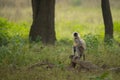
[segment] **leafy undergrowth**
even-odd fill
[[[72,47],[72,41],[67,40],[63,40],[56,42],[56,43],[53,47],[52,45],[46,46],[41,43],[42,42],[35,43],[31,43],[31,44],[26,40],[22,39],[19,37],[18,36],[18,41],[13,43],[10,43],[6,46],[1,46],[0,49],[0,76],[1,80],[49,80],[47,79],[54,80],[107,80],[119,80],[120,73],[106,72],[95,72],[83,71],[81,72],[76,69],[69,69],[65,68],[68,67],[70,63],[69,55],[73,54],[72,53],[71,49]],[[87,45],[88,47],[88,48],[85,53],[86,53],[86,60],[91,62],[101,67],[106,64],[106,68],[119,67],[120,65],[120,53],[119,55],[120,51],[119,46],[118,46],[115,44],[114,43],[111,47],[106,45],[106,46],[99,42],[98,44],[97,42],[97,38],[94,37],[92,38],[96,40],[93,40],[93,46],[97,46],[96,47],[92,47],[92,44]],[[42,66],[37,66],[33,68],[28,70],[28,66],[29,67],[34,64],[40,62],[44,62],[46,61],[54,64],[57,65],[57,66],[51,69],[52,68],[40,67]],[[92,41],[89,39],[90,33],[87,38],[86,36],[85,39],[85,40],[89,41],[87,42]],[[96,43],[94,44],[95,41]]]
[[[8,43],[13,41],[17,41],[18,39],[17,38],[19,37],[24,38],[28,38],[25,36],[28,36],[29,31],[30,27],[29,26],[31,25],[26,22],[20,23],[11,22],[5,19],[6,18],[1,18],[0,16],[0,47],[2,45],[6,45]]]

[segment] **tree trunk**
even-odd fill
[[[113,23],[111,13],[109,0],[101,0],[101,4],[103,17],[105,28],[105,34],[104,41],[106,42],[112,39],[113,39]]]
[[[55,10],[55,0],[32,0],[32,4],[33,16],[33,22],[31,27],[29,36],[32,41],[34,41],[39,37],[42,42],[46,44],[54,44],[56,39],[55,34],[54,22]]]

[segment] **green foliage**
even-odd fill
[[[114,31],[120,34],[120,21],[116,21],[115,23],[114,21]]]
[[[0,64],[3,65],[9,65],[7,66],[13,65],[18,66],[26,64],[25,63],[25,58],[24,53],[26,52],[25,48],[24,44],[25,46],[25,42],[22,38],[21,40],[21,37],[17,36],[13,38],[12,39],[8,45],[10,47],[4,46],[0,47]]]
[[[9,25],[8,21],[2,18],[0,18],[0,46],[3,45],[7,44],[9,40],[8,29],[9,29]]]
[[[114,24],[114,35],[116,36],[113,36],[117,39],[116,40],[120,41],[120,34],[119,36],[120,32],[120,21],[115,21]]]
[[[10,25],[8,32],[11,39],[15,37],[13,36],[17,36],[16,35],[21,37],[24,38],[28,38],[28,36],[30,24],[26,23],[27,22],[19,23],[9,22],[9,27]]]
[[[70,41],[64,40],[58,41],[55,46],[51,46],[51,45],[46,46],[41,43],[36,43],[28,44],[30,43],[26,40],[25,40],[19,36],[15,36],[7,46],[4,46],[0,47],[0,66],[0,72],[4,74],[0,74],[1,79],[7,79],[8,77],[8,80],[15,80],[19,79],[24,80],[32,80],[37,78],[38,79],[42,79],[47,80],[51,78],[53,80],[57,78],[57,80],[61,80],[62,79],[67,80],[68,78],[72,80],[74,79],[77,80],[98,80],[102,80],[109,79],[111,73],[106,73],[100,74],[102,73],[86,72],[78,72],[77,69],[75,70],[70,69],[70,70],[67,69],[70,63],[69,55],[73,54],[72,53],[71,49],[72,47],[72,45]],[[119,51],[120,53],[119,47],[115,46],[109,47],[102,47],[104,46],[103,44],[99,44],[100,46],[100,48],[98,48],[98,53],[101,52],[98,58],[93,54],[97,54],[92,50],[90,50],[90,54],[86,53],[86,57],[87,61],[91,61],[93,63],[101,66],[103,64],[109,65],[110,67],[119,65],[120,63],[119,64],[120,59],[119,58],[120,56]],[[47,69],[44,67],[39,66],[35,67],[30,70],[26,70],[29,66],[40,62],[48,62],[56,65],[56,67],[54,67],[51,69]],[[20,70],[16,70],[15,68],[19,69],[20,67]],[[7,71],[3,71],[7,69],[9,70]],[[94,77],[90,77],[93,76],[94,74]],[[93,36],[92,33],[91,36]],[[5,67],[3,68],[1,68],[1,67]],[[7,77],[4,76],[8,75],[7,76]],[[12,67],[12,72],[11,70]],[[110,79],[113,80],[115,79]],[[112,62],[111,60],[112,58]],[[114,75],[116,75],[115,73]]]
[[[13,50],[10,50],[10,49],[3,46],[1,47],[2,51],[1,49],[0,53],[1,51],[0,58],[1,56],[0,60],[0,64],[3,65],[10,66],[11,65],[20,66],[21,64],[24,65],[23,62],[24,59],[22,58],[24,58],[23,53],[22,55],[19,51],[18,53],[19,50],[15,49],[17,50],[13,52]]]
[[[88,34],[84,36],[84,41],[85,39],[86,45],[88,50],[93,50],[98,49],[99,42],[98,37],[97,35],[89,34]]]
[[[22,38],[26,38],[26,36],[28,36],[29,31],[29,27],[27,27],[31,25],[27,25],[29,24],[24,22],[25,23],[16,23],[10,22],[3,18],[0,18],[0,46],[5,45],[9,42],[11,41],[9,40],[13,40],[11,39],[17,36],[21,36]]]

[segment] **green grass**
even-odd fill
[[[102,16],[100,8],[88,8],[77,6],[69,6],[65,7],[66,5],[62,6],[57,4],[56,9],[56,15],[55,22],[56,20],[55,26],[57,41],[55,45],[54,46],[50,45],[46,46],[41,43],[42,42],[34,43],[29,44],[28,37],[30,26],[32,21],[27,21],[29,18],[27,17],[23,18],[23,19],[28,22],[21,22],[21,20],[15,23],[10,21],[4,20],[0,20],[1,21],[5,21],[1,27],[0,25],[0,32],[1,31],[3,27],[8,26],[5,33],[9,36],[8,43],[7,45],[0,46],[0,80],[52,80],[107,80],[105,79],[112,80],[119,80],[120,76],[120,73],[108,72],[80,72],[76,69],[77,70],[67,70],[66,67],[68,67],[70,63],[69,55],[73,54],[72,51],[72,42],[73,38],[72,37],[72,33],[75,31],[79,32],[81,37],[86,40],[87,46],[87,50],[85,51],[86,55],[86,60],[91,62],[99,66],[100,67],[105,64],[109,67],[120,67],[120,51],[119,46],[115,43],[114,42],[112,46],[104,45],[103,41],[104,35],[104,27],[102,19]],[[116,9],[112,9],[114,24],[114,34],[115,40],[116,40],[120,42],[120,35],[119,37],[120,31],[120,20],[119,18],[120,14],[120,10]],[[52,69],[46,69],[45,67],[41,67],[39,66],[34,68],[30,70],[27,70],[27,68],[34,64],[43,61],[48,61],[58,66]],[[26,15],[28,11],[29,12],[30,8],[26,11]]]
[[[71,46],[72,44],[68,42],[69,43],[65,42],[61,41],[62,42],[57,42],[55,46],[45,46],[40,43],[36,43],[30,44],[28,42],[22,43],[24,42],[14,43],[16,44],[11,43],[10,42],[8,46],[2,46],[0,52],[2,57],[0,60],[0,76],[2,80],[16,80],[18,79],[23,80],[27,80],[40,79],[47,80],[51,78],[53,80],[69,80],[67,79],[73,80],[73,79],[77,80],[81,79],[84,80],[88,80],[92,77],[94,76],[95,77],[100,76],[104,73],[86,72],[79,72],[76,70],[67,70],[66,67],[68,67],[70,62],[69,58],[67,57],[72,54],[71,50]],[[93,63],[98,65],[99,66],[103,66],[101,65],[105,64],[109,67],[119,67],[120,63],[119,64],[120,60],[119,58],[120,56],[119,51],[120,53],[119,47],[115,45],[112,47],[106,47],[102,44],[98,44],[98,49],[94,48],[91,49],[86,51],[86,60],[89,61],[93,62]],[[58,65],[58,66],[52,69],[48,69],[43,67],[38,66],[31,69],[32,70],[28,70],[26,69],[35,63],[40,62],[42,62],[43,61],[48,61],[51,63]],[[119,79],[119,74],[114,73],[110,73],[104,78],[110,78],[108,79],[115,80],[113,79],[119,80],[116,78],[118,77]],[[115,77],[116,75],[117,77]],[[44,48],[41,48],[42,47]],[[92,50],[93,49],[95,50]]]

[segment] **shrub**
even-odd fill
[[[25,46],[25,40],[24,40],[19,36],[15,36],[15,37],[11,39],[10,44],[9,42],[8,46],[1,46],[0,49],[0,66],[1,64],[4,65],[15,65],[17,66],[20,65],[18,66],[23,65],[25,64],[25,56],[24,56],[28,48],[28,47]]]
[[[27,38],[25,37],[28,36],[29,31],[29,27],[30,25],[29,24],[24,22],[25,23],[18,23],[10,22],[3,18],[0,18],[0,46],[5,45],[9,42],[10,42],[11,39],[17,36],[19,36],[23,38]]]
[[[84,36],[84,39],[86,42],[87,49],[89,50],[92,49],[90,50],[94,49],[92,50],[98,49],[99,42],[98,39],[97,35],[88,34]]]
[[[2,18],[0,18],[0,46],[3,45],[7,44],[9,40],[8,32],[7,31],[9,27],[9,25],[8,21]]]

